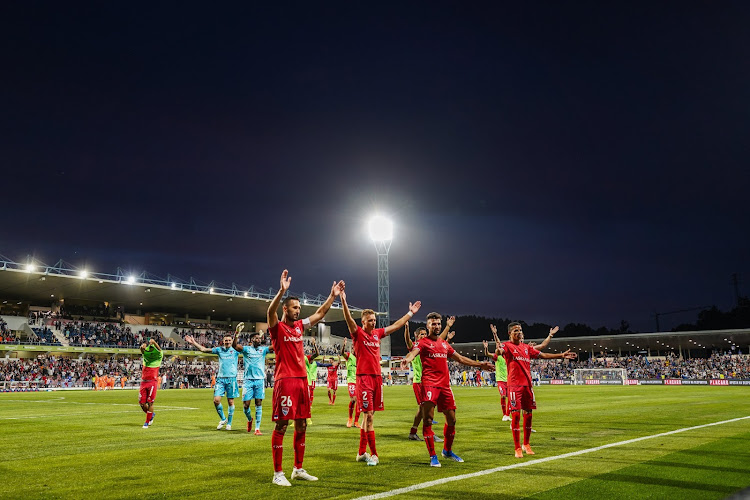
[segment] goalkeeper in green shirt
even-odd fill
[[[143,367],[140,388],[140,394],[139,403],[142,409],[146,414],[146,421],[143,426],[144,430],[152,425],[154,416],[153,405],[157,391],[159,366],[161,366],[164,353],[153,338],[149,340],[148,344],[144,343],[139,347],[143,357]]]

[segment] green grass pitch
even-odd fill
[[[239,398],[232,432],[214,430],[219,419],[213,409],[211,390],[172,390],[158,391],[154,426],[142,430],[144,416],[137,404],[137,391],[0,393],[0,498],[206,498],[350,498],[387,491],[429,481],[562,454],[693,426],[750,416],[750,387],[596,387],[546,386],[536,389],[538,408],[534,413],[532,445],[538,455],[515,460],[509,423],[500,421],[499,397],[496,388],[454,388],[458,409],[454,450],[466,460],[460,464],[442,459],[443,468],[429,468],[425,443],[406,440],[416,407],[411,386],[384,387],[386,411],[376,414],[377,445],[382,464],[374,468],[355,461],[360,430],[346,427],[348,393],[343,385],[335,406],[329,406],[325,388],[317,388],[306,444],[305,468],[321,479],[317,482],[294,482],[290,489],[272,485],[270,389],[266,394],[261,437],[248,434]],[[750,485],[750,418],[455,481],[403,494],[400,498],[529,498],[550,499],[623,498],[723,498]],[[291,428],[284,442],[284,469],[290,477],[293,456]],[[436,434],[442,434],[442,415],[437,414]]]

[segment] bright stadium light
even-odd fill
[[[176,287],[176,283],[172,282],[170,287],[173,291],[174,290],[178,287]]]
[[[372,241],[377,242],[389,241],[393,239],[393,223],[388,219],[380,215],[376,215],[369,220],[368,227],[369,234]]]
[[[131,284],[131,285],[135,283],[135,277],[131,275],[131,276],[128,277],[126,281],[127,284]]]
[[[214,289],[212,286],[209,290],[209,293],[213,294],[214,290]]]
[[[88,276],[88,271],[84,270],[81,270],[79,274],[79,277],[83,279],[87,278]]]
[[[248,292],[244,292],[243,296],[246,298],[248,297]]]
[[[30,263],[26,265],[26,271],[28,272],[32,272],[36,270],[36,266],[34,264]]]

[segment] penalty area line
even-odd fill
[[[750,419],[750,415],[737,418],[689,427],[608,444],[596,447],[544,458],[521,462],[510,465],[497,467],[476,472],[449,477],[417,484],[376,494],[358,497],[354,500],[372,500],[391,497],[397,495],[441,485],[451,482],[478,477],[494,473],[538,464],[551,461],[567,458],[647,440],[699,429]]]

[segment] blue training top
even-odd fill
[[[217,378],[237,378],[237,369],[239,356],[239,352],[232,347],[227,348],[221,347],[213,347],[211,352],[219,355],[219,367],[217,375]]]
[[[244,380],[265,380],[265,357],[269,351],[268,346],[261,346],[257,349],[251,345],[247,345],[242,347],[242,352],[244,360]]]

